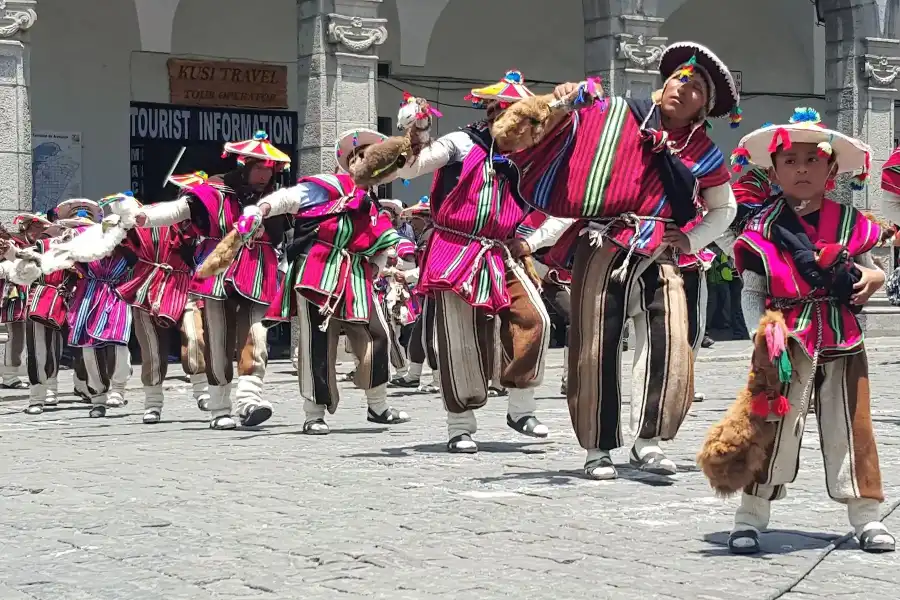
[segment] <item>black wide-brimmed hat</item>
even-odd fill
[[[715,118],[730,115],[733,127],[740,122],[741,111],[739,107],[740,97],[734,80],[728,67],[708,48],[698,43],[689,41],[675,42],[668,46],[661,56],[659,70],[664,82],[681,69],[695,65],[700,67],[708,77],[713,89],[710,93],[710,101],[708,105],[708,116]]]

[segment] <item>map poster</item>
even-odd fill
[[[78,198],[82,196],[82,151],[81,134],[73,132],[34,132],[33,137],[33,194],[32,203],[34,212],[44,212],[58,205],[61,201],[71,198]]]

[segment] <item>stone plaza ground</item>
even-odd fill
[[[344,383],[341,409],[329,419],[333,432],[325,438],[301,434],[303,414],[289,363],[273,363],[266,387],[276,405],[275,417],[258,429],[211,432],[176,371],[167,381],[168,403],[160,425],[143,425],[139,377],[130,380],[129,405],[100,420],[89,419],[85,405],[70,403],[36,417],[26,417],[27,391],[5,391],[0,398],[0,450],[4,465],[0,488],[0,600],[405,599],[732,599],[898,598],[900,575],[895,555],[864,555],[849,535],[844,508],[827,497],[814,417],[807,426],[799,480],[773,510],[773,531],[762,536],[764,556],[734,557],[724,547],[736,501],[715,499],[693,460],[705,432],[732,400],[746,375],[745,345],[723,344],[704,352],[697,366],[697,387],[707,398],[693,407],[677,441],[666,446],[682,472],[671,481],[630,470],[625,449],[614,453],[621,478],[611,482],[591,482],[580,474],[584,456],[575,441],[559,386],[562,352],[554,350],[539,398],[540,417],[552,428],[548,441],[525,439],[506,427],[503,398],[479,411],[479,455],[448,455],[440,397],[391,391],[393,405],[410,412],[413,422],[389,428],[366,422],[363,394]],[[870,358],[875,422],[885,480],[887,525],[900,532],[900,511],[892,512],[900,498],[900,405],[897,400],[900,347],[885,339],[873,341]],[[62,374],[60,391],[71,392],[71,370]]]

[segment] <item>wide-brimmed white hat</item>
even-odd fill
[[[823,126],[818,112],[811,108],[796,108],[788,124],[768,124],[744,136],[732,155],[732,162],[741,165],[751,163],[764,168],[772,167],[772,154],[781,149],[788,149],[792,143],[808,143],[817,144],[824,155],[833,156],[837,166],[837,173],[857,173],[856,178],[863,183],[868,175],[871,159],[871,148],[864,142]]]
[[[379,202],[382,207],[390,211],[396,215],[400,215],[404,208],[404,204],[400,200],[394,199],[379,199]]]
[[[714,118],[730,115],[733,125],[739,123],[741,114],[739,106],[740,96],[731,72],[722,60],[706,46],[692,41],[683,41],[670,44],[661,55],[659,67],[659,71],[664,81],[668,79],[677,71],[684,68],[699,65],[708,76],[713,88],[710,92],[707,116]]]
[[[339,136],[335,144],[335,153],[338,164],[345,172],[349,170],[349,159],[352,152],[357,148],[383,142],[388,136],[372,130],[363,128],[359,128],[346,131]]]
[[[89,199],[70,199],[60,203],[57,207],[57,216],[59,220],[68,219],[75,217],[81,217],[88,218],[95,222],[99,222],[103,216],[103,211],[99,203]]]

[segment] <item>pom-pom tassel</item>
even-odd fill
[[[742,110],[739,106],[735,106],[730,112],[729,116],[730,124],[730,128],[734,129],[735,128],[739,127],[742,120]]]
[[[769,400],[765,393],[761,392],[752,399],[751,406],[751,412],[756,415],[763,418],[768,417],[770,410],[770,405]]]
[[[773,400],[771,404],[771,412],[779,417],[783,417],[789,413],[790,409],[790,404],[788,399],[784,395],[780,395],[778,398]]]
[[[833,147],[828,141],[817,143],[817,155],[821,158],[825,159],[829,159],[833,154]]]
[[[749,151],[743,147],[737,147],[732,153],[730,159],[732,166],[732,171],[736,173],[740,173],[744,167],[749,164]]]

